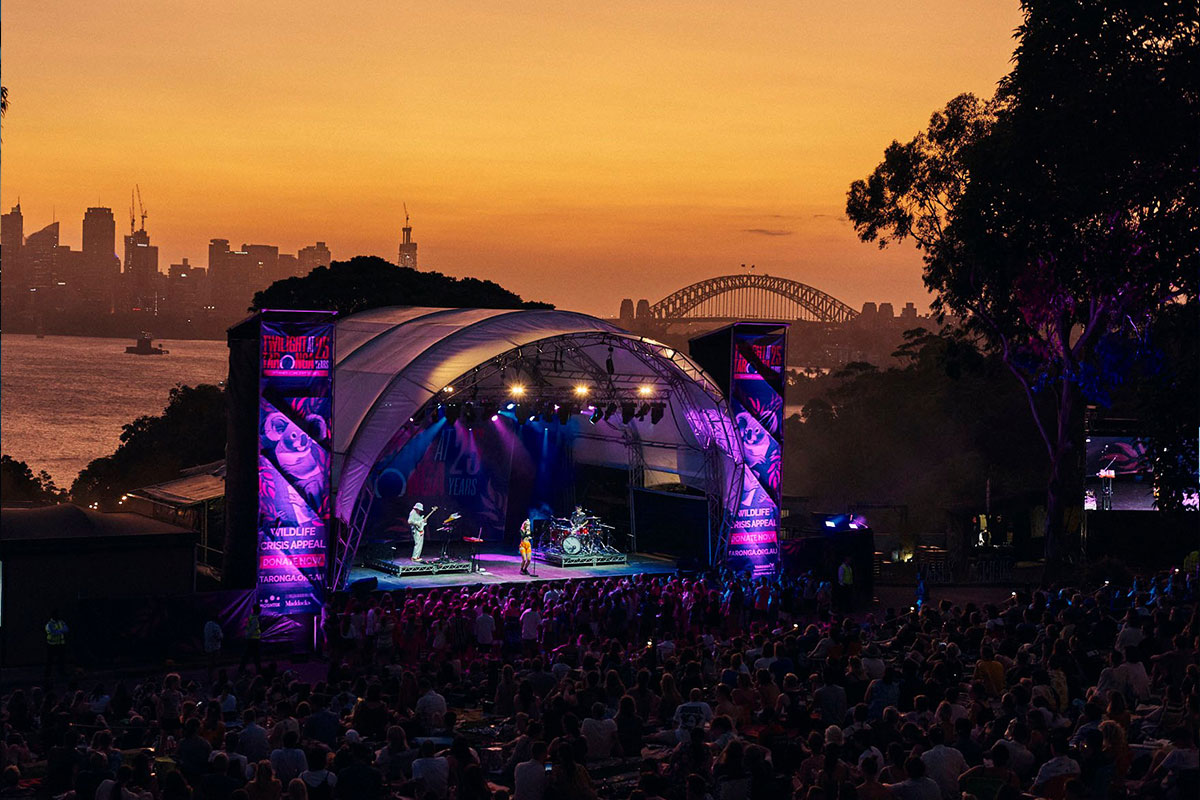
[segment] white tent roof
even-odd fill
[[[656,443],[696,445],[696,420],[685,420],[681,405],[707,410],[702,425],[722,425],[720,392],[687,357],[653,341],[632,335],[603,320],[574,312],[546,310],[449,309],[389,306],[356,314],[337,321],[335,346],[334,479],[337,486],[336,516],[348,522],[360,491],[374,464],[397,432],[438,392],[474,369],[514,349],[553,338],[592,333],[612,334],[638,343],[639,354],[617,351],[621,372],[640,369],[652,375],[646,359],[659,359],[683,376],[688,398],[673,398],[669,411],[673,424],[645,425],[639,431],[649,469],[694,476],[703,468],[694,451],[689,457],[667,456],[653,448]],[[593,463],[617,462],[627,457],[620,441],[605,448],[595,444],[584,458]]]

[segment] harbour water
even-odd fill
[[[118,447],[122,427],[142,415],[161,413],[167,402],[170,389],[177,384],[192,385],[225,381],[228,351],[224,341],[192,340],[155,340],[170,352],[160,356],[126,354],[125,349],[133,340],[58,336],[36,336],[4,333],[0,338],[0,446],[4,454],[25,462],[36,472],[46,469],[60,487],[69,488],[80,470],[93,459],[110,454]]]

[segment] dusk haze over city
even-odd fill
[[[197,4],[76,4],[50,27],[38,4],[15,2],[4,10],[6,84],[21,89],[5,127],[6,160],[0,202],[6,212],[20,199],[28,231],[61,220],[61,242],[79,249],[81,214],[92,205],[113,207],[121,234],[127,233],[130,189],[141,184],[162,272],[185,257],[204,267],[209,238],[275,244],[288,252],[324,239],[337,259],[362,254],[393,255],[407,201],[428,267],[453,275],[487,276],[525,296],[600,315],[614,314],[616,287],[635,276],[654,302],[697,276],[721,275],[744,262],[821,287],[855,306],[869,300],[928,305],[917,254],[907,248],[880,253],[859,244],[843,212],[847,178],[868,172],[890,140],[922,128],[932,110],[962,91],[988,95],[1009,68],[1019,10],[1013,2],[920,2],[899,11],[889,4],[778,3],[745,8],[689,3],[613,3],[585,9],[554,4],[369,4],[335,8],[325,3]],[[590,276],[587,283],[560,280],[566,269]]]
[[[514,2],[12,2],[0,8],[4,45],[0,90],[0,799],[73,800],[1194,800],[1200,793],[1200,21],[1196,0],[917,0],[908,3]]]

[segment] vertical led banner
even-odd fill
[[[332,313],[265,311],[261,313],[259,407],[257,598],[263,609],[283,614],[315,613],[323,605],[328,568],[331,479],[334,326]]]
[[[731,339],[732,371],[730,386],[730,406],[745,459],[745,467],[740,498],[735,509],[727,559],[731,567],[752,570],[756,574],[773,571],[778,561],[778,534],[780,514],[785,367],[786,325],[737,323],[733,327]]]

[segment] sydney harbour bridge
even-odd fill
[[[870,360],[880,363],[902,340],[902,330],[919,327],[936,327],[928,317],[918,317],[915,306],[910,302],[897,314],[891,303],[867,302],[860,311],[814,287],[792,279],[760,273],[743,273],[712,277],[681,288],[658,301],[623,299],[618,322],[625,328],[683,346],[689,337],[737,320],[764,320],[792,322],[791,351],[798,364],[828,367],[854,360]]]

